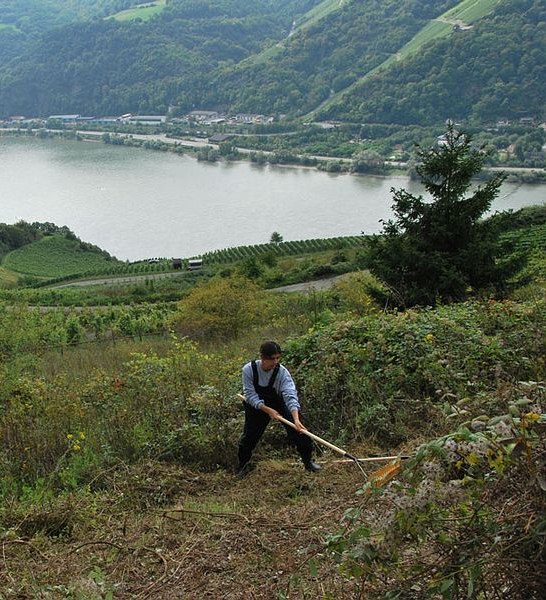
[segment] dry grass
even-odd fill
[[[355,493],[364,482],[361,473],[351,464],[326,461],[320,474],[310,474],[294,461],[265,460],[242,482],[226,471],[203,474],[175,465],[152,463],[105,472],[91,487],[108,489],[42,506],[39,514],[28,514],[19,519],[1,542],[0,565],[0,586],[3,598],[79,598],[230,599],[317,598],[321,597],[354,598],[353,583],[341,577],[334,566],[314,577],[310,565],[324,550],[324,535],[337,530],[344,511],[358,502]]]

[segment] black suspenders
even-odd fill
[[[267,386],[259,386],[259,379],[256,361],[254,359],[251,363],[253,374],[253,382],[255,390],[259,395],[260,389],[265,391],[269,389],[272,390],[277,376],[280,368],[280,364],[279,366],[278,362],[274,369],[268,384]]]

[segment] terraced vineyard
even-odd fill
[[[348,237],[340,237],[321,239],[313,239],[297,241],[282,242],[278,244],[263,244],[237,247],[214,251],[203,255],[204,262],[208,264],[229,263],[270,253],[280,256],[303,254],[354,247],[362,244],[366,238],[363,236],[350,236]]]
[[[105,270],[119,262],[90,245],[75,239],[68,239],[61,235],[52,235],[30,244],[24,246],[8,254],[5,259],[3,265],[7,269],[20,274],[43,278],[59,277],[96,270]]]
[[[206,253],[201,257],[205,266],[227,264],[271,253],[279,257],[322,252],[330,250],[340,250],[361,245],[366,238],[362,236],[350,236],[321,239],[316,239],[282,242],[278,244],[265,244],[242,246],[213,251]],[[154,274],[174,271],[173,260],[166,258],[159,258],[130,263],[122,263],[116,262],[100,264],[77,272],[55,275],[51,279],[36,284],[40,286],[86,278],[99,278],[107,276],[118,277],[118,276]],[[188,258],[180,260],[180,270],[186,270]]]
[[[519,229],[503,233],[500,237],[501,241],[510,242],[514,243],[517,250],[529,251],[535,249],[546,250],[546,223],[541,223],[543,224],[532,225],[523,229]]]

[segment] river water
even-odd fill
[[[268,242],[273,231],[279,232],[285,241],[374,233],[382,230],[381,220],[391,217],[392,187],[405,189],[413,193],[422,193],[422,186],[404,177],[377,177],[322,173],[312,169],[254,165],[248,162],[226,163],[202,163],[189,156],[88,142],[0,137],[0,222],[14,224],[17,220],[48,222],[67,226],[82,240],[95,244],[122,260],[135,260],[152,257],[188,257],[212,250],[235,246]],[[546,202],[546,186],[504,184],[492,210],[516,209]]]

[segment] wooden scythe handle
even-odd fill
[[[325,446],[340,454],[349,458],[352,460],[356,460],[351,454],[318,436],[312,433],[307,430],[302,430],[301,433],[307,436],[316,441],[316,442]],[[292,427],[293,429],[297,429],[294,423],[280,416],[277,420],[288,426]],[[244,395],[238,393],[238,397],[244,401],[245,401]]]

